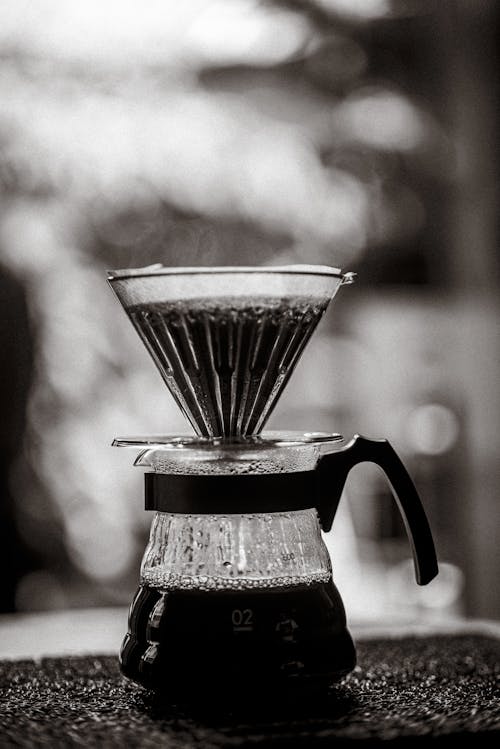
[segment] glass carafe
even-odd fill
[[[347,629],[343,601],[333,581],[331,561],[321,533],[330,529],[347,474],[352,466],[367,459],[378,463],[386,473],[402,511],[413,547],[418,582],[425,583],[436,574],[434,549],[422,506],[407,472],[387,441],[356,437],[346,446],[339,435],[266,432],[259,436],[227,440],[201,437],[128,440],[115,440],[115,444],[140,448],[136,464],[153,469],[145,474],[145,507],[155,513],[141,568],[140,584],[130,608],[128,630],[121,648],[120,663],[124,675],[149,688],[168,693],[172,697],[204,698],[216,688],[228,699],[236,689],[239,695],[268,692],[284,694],[331,684],[352,670],[356,662],[355,646]]]

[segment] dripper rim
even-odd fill
[[[323,276],[333,276],[341,279],[342,283],[352,283],[357,275],[351,272],[344,273],[341,269],[331,266],[323,265],[297,264],[278,266],[165,266],[160,263],[140,268],[131,268],[107,270],[107,281],[122,280],[130,278],[139,278],[168,275],[207,275],[239,273],[272,273]]]

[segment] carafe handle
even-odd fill
[[[372,462],[379,466],[385,473],[402,516],[412,551],[417,584],[424,585],[431,581],[438,573],[437,559],[433,539],[425,512],[413,482],[401,460],[388,441],[384,439],[369,439],[356,434],[351,441],[342,449],[322,456],[317,467],[319,482],[319,500],[317,508],[322,529],[326,532],[330,530],[349,471],[357,464],[363,462]]]

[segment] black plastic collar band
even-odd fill
[[[316,507],[316,471],[306,471],[294,473],[233,475],[188,475],[145,473],[145,509],[161,512],[188,514],[240,514],[295,511]]]

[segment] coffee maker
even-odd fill
[[[115,438],[113,445],[136,449],[135,465],[145,468],[145,509],[154,513],[149,538],[142,562],[138,588],[130,607],[127,630],[120,651],[120,668],[126,678],[175,700],[206,698],[216,690],[221,699],[252,699],[257,694],[285,696],[327,689],[356,667],[356,649],[346,625],[346,612],[332,575],[332,565],[323,537],[331,528],[349,471],[365,460],[377,464],[385,474],[404,521],[413,554],[417,584],[426,585],[438,572],[432,536],[422,504],[409,473],[388,441],[356,435],[346,442],[338,433],[267,431],[263,429],[314,330],[340,287],[353,282],[355,275],[327,266],[215,267],[171,268],[157,265],[144,268],[109,271],[107,280],[195,433]]]

